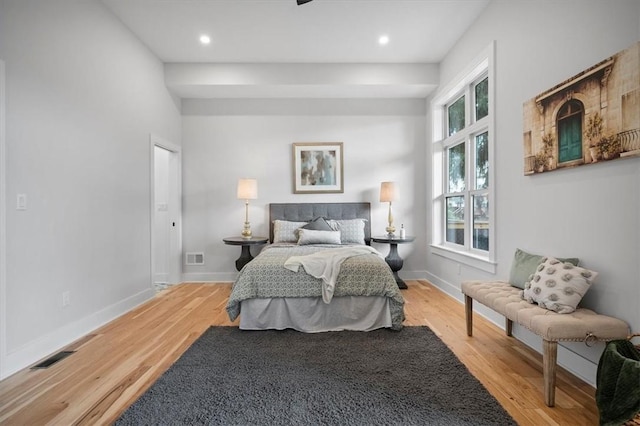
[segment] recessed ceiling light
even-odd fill
[[[208,45],[211,41],[210,37],[207,35],[201,35],[199,41],[200,39],[201,44],[206,45]]]
[[[380,36],[378,41],[380,45],[385,45],[389,43],[389,37],[387,35],[384,35]]]

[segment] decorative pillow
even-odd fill
[[[531,303],[536,303],[541,307],[559,313],[569,313],[573,312],[597,276],[597,272],[578,267],[568,262],[563,263],[551,256],[543,259],[533,276],[532,280],[525,283],[525,287],[521,297]]]
[[[526,282],[531,280],[531,276],[544,258],[545,256],[528,253],[520,249],[516,249],[510,272],[509,283],[513,286],[523,289]],[[569,262],[575,266],[579,265],[579,258],[557,258],[562,262]]]
[[[299,237],[298,242],[299,245],[316,244],[341,244],[341,236],[340,231],[334,231],[316,230],[306,229],[303,227],[298,230]]]
[[[299,222],[279,220],[274,220],[274,234],[273,243],[281,243],[292,242],[294,243],[298,241],[297,230],[301,227],[307,224],[307,222]]]
[[[365,244],[365,234],[364,230],[365,224],[365,219],[344,219],[342,220],[330,220],[329,225],[335,230],[339,230],[341,234],[341,238],[342,244]]]
[[[303,226],[301,227],[304,229],[315,230],[330,231],[334,231],[334,230],[325,219],[326,218],[321,217],[317,217]]]

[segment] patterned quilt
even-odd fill
[[[284,263],[290,257],[310,254],[328,248],[335,248],[340,246],[328,245],[313,245],[303,246],[284,244],[274,244],[264,248],[257,256],[242,269],[233,287],[226,309],[231,321],[235,320],[240,315],[240,302],[247,299],[256,298],[297,297],[322,297],[322,280],[307,274],[302,266],[297,273],[285,268]],[[392,329],[401,329],[404,318],[404,301],[389,267],[381,256],[374,253],[347,258],[342,264],[334,291],[334,297],[347,296],[383,296],[389,298],[392,324]]]

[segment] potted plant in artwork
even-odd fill
[[[603,122],[602,118],[599,113],[594,113],[588,120],[587,126],[585,131],[585,135],[589,143],[589,151],[591,156],[592,162],[597,162],[599,158],[601,158],[600,148],[598,146],[600,142],[602,136],[603,126]]]
[[[541,152],[546,158],[546,162],[545,166],[547,170],[552,170],[554,165],[553,152],[553,137],[550,133],[545,134],[542,139],[543,147]]]
[[[616,136],[612,135],[607,135],[602,137],[597,145],[599,155],[605,160],[609,160],[615,158],[620,155],[621,149],[621,145],[620,141]]]
[[[553,170],[554,161],[553,156],[553,136],[549,133],[548,133],[542,137],[542,147],[535,155],[533,159],[533,169],[535,173],[540,173],[546,170]]]
[[[540,173],[543,172],[548,165],[548,158],[547,154],[543,151],[539,151],[534,157],[533,166],[533,168],[536,173]]]

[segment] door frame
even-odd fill
[[[7,203],[6,196],[6,109],[6,89],[5,62],[0,59],[0,381],[6,377],[6,362],[7,350],[6,339],[7,335],[6,284],[6,238],[7,240],[6,227]]]
[[[175,215],[175,231],[170,239],[169,256],[169,282],[174,284],[181,281],[182,251],[182,201],[181,166],[181,147],[165,140],[155,135],[149,134],[150,192],[150,256],[151,288],[154,289],[155,277],[156,273],[155,268],[155,195],[155,148],[158,147],[166,150],[171,153],[170,164],[170,174],[175,176],[173,184],[169,186],[170,193],[169,198],[169,208]]]

